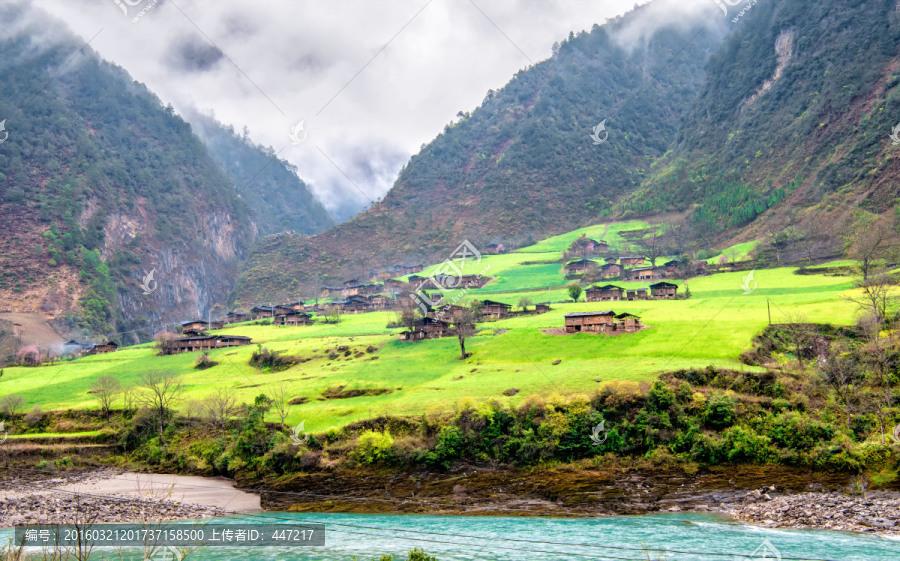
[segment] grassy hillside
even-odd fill
[[[409,415],[452,409],[459,400],[492,398],[517,404],[530,393],[590,393],[608,381],[651,381],[662,371],[710,365],[751,370],[737,361],[738,354],[750,347],[751,340],[767,323],[767,300],[771,302],[772,322],[783,321],[786,314],[802,313],[812,322],[852,323],[856,315],[854,305],[840,298],[853,286],[848,277],[794,274],[791,268],[755,271],[758,289],[748,296],[741,289],[742,273],[726,273],[689,280],[692,298],[685,300],[600,303],[558,303],[565,298],[563,289],[553,289],[554,310],[548,314],[520,317],[479,325],[483,330],[466,344],[474,355],[460,362],[457,340],[450,338],[413,343],[398,341],[395,330],[384,327],[395,315],[388,312],[345,315],[339,325],[320,324],[308,327],[234,326],[223,332],[250,336],[265,347],[310,359],[281,373],[264,373],[247,364],[255,346],[212,351],[209,356],[222,364],[200,372],[192,368],[199,352],[158,358],[148,345],[126,348],[117,352],[39,368],[6,368],[0,381],[0,392],[22,394],[30,406],[38,404],[45,408],[96,407],[96,399],[87,392],[99,375],[115,375],[126,387],[137,383],[142,372],[165,369],[181,375],[186,390],[181,408],[223,386],[234,388],[245,403],[283,383],[294,397],[307,397],[308,403],[292,407],[289,422],[306,421],[306,428],[318,431],[382,414]],[[638,333],[609,337],[582,334],[562,336],[543,334],[542,329],[562,326],[564,313],[610,308],[640,314],[649,328]],[[380,389],[391,393],[339,399],[324,399],[323,391],[341,386],[347,389]],[[492,294],[491,298],[515,304],[521,295],[535,296],[535,291]],[[347,345],[351,354],[329,358],[329,350]],[[527,266],[511,266],[503,272],[511,278]],[[521,392],[507,397],[503,392],[514,387]],[[484,259],[500,261],[514,257],[503,255]],[[472,296],[490,292],[490,285]]]

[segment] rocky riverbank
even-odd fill
[[[234,490],[230,481],[217,478],[204,478],[102,470],[75,473],[65,472],[50,474],[39,472],[5,472],[0,480],[0,528],[24,524],[93,523],[164,521],[207,518],[226,515],[236,512],[248,512],[259,509],[259,496]]]
[[[900,494],[893,492],[870,492],[863,497],[836,493],[807,493],[773,496],[774,488],[751,492],[738,504],[724,505],[719,511],[741,521],[768,527],[835,530],[839,531],[872,532],[900,535]]]

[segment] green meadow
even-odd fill
[[[736,359],[771,318],[776,323],[799,313],[809,321],[848,324],[856,319],[855,305],[840,297],[853,288],[850,277],[794,274],[793,267],[755,271],[756,290],[746,295],[741,285],[745,273],[725,273],[689,279],[691,298],[682,300],[588,303],[563,302],[568,298],[563,287],[549,290],[552,312],[478,324],[481,331],[465,343],[472,357],[461,361],[456,337],[404,343],[387,324],[396,319],[393,311],[343,315],[340,323],[293,327],[241,324],[220,332],[253,337],[251,346],[210,351],[209,356],[220,364],[205,370],[193,369],[199,352],[160,357],[149,344],[47,366],[5,368],[0,382],[0,394],[22,394],[29,408],[39,404],[44,410],[97,407],[89,386],[100,376],[116,376],[125,387],[137,385],[143,373],[157,369],[179,374],[184,388],[180,408],[190,410],[198,400],[220,388],[232,388],[244,402],[283,384],[294,399],[307,402],[292,406],[289,423],[306,422],[306,429],[319,431],[376,415],[412,415],[453,409],[463,399],[495,399],[516,404],[532,394],[590,393],[610,381],[651,382],[661,371],[710,365],[748,370]],[[608,309],[639,314],[648,328],[637,333],[611,337],[584,334],[552,335],[542,330],[562,327],[565,312]],[[489,298],[515,304],[524,295],[536,302],[547,300],[548,290],[528,281],[531,265],[521,265],[522,253],[485,257],[481,263],[497,263],[498,275],[514,292],[493,293],[493,285],[466,293],[465,298]],[[306,360],[282,372],[265,372],[247,364],[257,344]],[[328,399],[322,392],[343,386],[344,390],[371,390],[382,394]],[[513,395],[503,395],[510,389],[519,390]],[[626,287],[640,283],[615,283]]]

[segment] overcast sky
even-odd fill
[[[352,200],[362,203],[386,193],[407,158],[437,135],[458,113],[478,106],[488,89],[499,89],[520,69],[549,57],[553,42],[627,11],[640,2],[633,0],[158,0],[32,0],[37,5],[67,23],[103,57],[119,65],[182,113],[193,107],[241,130],[245,125],[254,141],[274,148],[281,157],[297,165],[300,174],[331,210]],[[293,144],[288,133],[303,119],[303,143]]]

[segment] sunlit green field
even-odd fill
[[[773,323],[785,320],[785,314],[801,314],[811,321],[851,324],[857,315],[853,304],[839,297],[853,286],[849,277],[794,274],[791,268],[755,271],[756,290],[746,295],[741,285],[744,273],[726,273],[689,280],[690,300],[587,303],[562,303],[567,297],[563,288],[550,290],[553,312],[481,324],[482,332],[467,341],[467,350],[475,354],[462,362],[456,338],[409,342],[398,341],[397,330],[384,327],[396,317],[392,312],[343,315],[340,324],[288,327],[249,325],[234,326],[222,332],[253,336],[254,346],[214,350],[209,356],[221,364],[203,371],[192,369],[199,352],[158,358],[150,345],[123,348],[116,352],[38,368],[5,368],[0,383],[0,394],[22,394],[30,407],[39,403],[44,409],[96,407],[96,400],[88,391],[98,376],[114,375],[126,386],[137,384],[142,374],[155,369],[179,374],[185,389],[180,407],[185,408],[219,388],[233,388],[245,402],[284,383],[293,397],[306,397],[309,402],[292,407],[289,422],[306,421],[306,428],[318,431],[379,414],[404,415],[454,407],[459,400],[492,398],[516,404],[530,394],[589,393],[612,380],[650,381],[662,371],[710,364],[741,369],[737,357],[766,324],[770,307]],[[565,312],[608,309],[639,314],[648,328],[638,333],[609,337],[590,335],[547,335],[541,329],[562,327]],[[257,345],[311,359],[280,373],[265,373],[247,364]],[[325,400],[322,391],[336,387],[389,389],[389,394]],[[523,295],[536,301],[547,301],[547,290],[492,294],[490,298],[516,304]],[[505,270],[511,286],[525,286],[528,276],[511,264]],[[351,354],[330,359],[327,351],[348,345]],[[508,265],[516,254],[486,257]],[[502,394],[512,387],[520,391],[512,397]],[[471,297],[482,297],[481,291],[471,291]],[[640,283],[615,283],[629,287]]]

